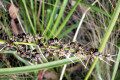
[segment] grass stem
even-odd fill
[[[118,0],[118,2],[114,12],[111,18],[110,25],[109,23],[108,28],[104,36],[99,48],[99,52],[102,53],[103,50],[107,41],[108,41],[109,37],[112,32],[113,28],[114,27],[119,15],[120,11],[119,7],[120,9],[120,0]],[[92,72],[98,60],[98,56],[93,63],[88,73],[85,78],[85,80],[89,80],[88,79]]]

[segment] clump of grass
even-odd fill
[[[97,48],[100,46],[99,51],[102,55],[107,55],[109,53],[110,55],[116,55],[117,54],[118,49],[117,50],[115,46],[112,45],[119,45],[117,44],[117,41],[120,41],[117,38],[119,36],[119,20],[117,18],[118,18],[119,10],[117,9],[120,1],[118,1],[118,5],[116,6],[111,3],[117,4],[115,2],[110,2],[110,1],[107,2],[105,0],[103,0],[104,3],[101,2],[99,1],[96,1],[97,3],[94,6],[90,2],[79,1],[81,0],[75,1],[76,3],[72,6],[68,4],[73,4],[74,1],[64,0],[64,1],[61,1],[61,0],[53,0],[48,2],[46,0],[39,1],[36,0],[24,1],[24,0],[20,0],[20,1],[16,2],[16,0],[6,1],[4,0],[2,2],[3,5],[5,6],[4,8],[2,8],[2,15],[0,15],[0,19],[2,19],[0,23],[0,24],[9,37],[11,36],[11,33],[6,30],[12,31],[11,28],[9,27],[11,25],[9,23],[10,22],[10,19],[8,19],[8,17],[5,17],[8,16],[9,13],[4,10],[5,7],[11,4],[12,1],[13,3],[12,5],[14,5],[19,8],[18,16],[17,18],[21,24],[21,25],[18,24],[19,26],[18,28],[22,28],[22,30],[20,32],[25,32],[26,34],[31,33],[34,37],[36,34],[40,34],[40,36],[44,38],[44,42],[47,43],[47,39],[58,37],[59,39],[63,39],[67,41],[63,43],[70,42],[67,40],[67,38],[72,40],[76,31],[76,29],[82,16],[78,14],[81,13],[82,14],[83,13],[84,14],[84,11],[87,9],[85,8],[86,5],[87,7],[92,8],[84,16],[82,20],[83,24],[81,26],[80,30],[78,29],[79,31],[76,41],[80,42],[83,45],[86,46],[87,49],[86,50],[88,50],[90,47]],[[43,61],[43,64],[33,65],[34,64],[34,62],[31,63],[30,64],[24,58],[22,58],[15,54],[16,53],[16,51],[5,51],[4,50],[0,52],[1,53],[12,53],[15,57],[14,58],[17,58],[19,61],[22,61],[24,64],[29,65],[29,66],[22,67],[24,65],[19,62],[20,65],[16,68],[2,68],[0,72],[1,74],[13,74],[13,73],[16,73],[15,75],[18,73],[30,72],[36,70],[37,72],[29,73],[31,75],[31,79],[33,77],[33,74],[36,77],[36,76],[41,76],[38,71],[43,69],[47,69],[47,68],[55,68],[55,69],[52,69],[53,72],[55,72],[55,73],[57,76],[60,76],[61,71],[62,67],[61,68],[55,68],[56,67],[63,65],[72,63],[73,60],[74,62],[79,62],[80,61],[78,57],[67,58],[67,59],[59,60],[59,58],[56,57],[56,60],[58,60],[59,61],[47,62],[47,60],[45,60]],[[118,66],[118,63],[115,63],[116,65],[114,69],[113,66],[109,66],[102,61],[99,61],[99,64],[96,65],[97,62],[99,58],[99,57],[96,57],[96,59],[94,60],[93,64],[91,64],[91,67],[90,70],[89,69],[84,69],[84,71],[88,72],[87,76],[84,72],[78,74],[81,75],[83,73],[84,75],[83,75],[85,79],[111,79],[110,75],[113,72],[111,70],[114,70],[112,78],[114,80],[115,78],[116,71]],[[29,46],[31,49],[34,50],[34,48],[37,48],[40,51],[38,46],[37,47],[33,47],[36,46],[36,43],[29,43],[29,41],[26,43],[25,42],[13,42],[18,45],[20,44]],[[11,55],[11,54],[5,54],[4,58],[7,58],[5,59],[5,62],[3,62],[3,60],[1,60],[4,65],[2,65],[3,67],[4,65],[8,65],[6,67],[12,66],[9,62],[13,63],[10,61],[11,59],[8,58],[12,58],[9,55]],[[69,79],[70,76],[71,74],[67,75],[65,71],[65,77],[66,79]],[[5,39],[0,41],[1,44],[6,43]],[[92,70],[95,68],[95,65],[96,65],[96,72]],[[12,75],[12,78],[17,78],[14,75]],[[89,66],[90,64],[89,63],[87,67],[89,68],[90,66]],[[5,35],[1,37],[4,38],[5,37]],[[113,29],[114,26],[117,26]],[[91,77],[89,78],[90,75],[92,75]],[[15,65],[17,65],[17,61]],[[109,64],[113,64],[113,63],[109,63]],[[25,76],[22,77],[23,79]],[[115,11],[114,11],[114,8],[115,8]],[[22,28],[22,26],[25,26]],[[116,60],[119,61],[119,59]],[[102,66],[99,66],[99,65],[102,65]],[[60,72],[57,74],[57,72]],[[112,30],[114,31],[112,32]],[[106,34],[104,34],[106,32]],[[102,38],[104,39],[102,40]],[[108,41],[108,43],[106,43]],[[1,47],[3,47],[2,45]],[[43,57],[44,55],[42,55]],[[82,67],[80,67],[81,69]],[[21,74],[22,76],[23,74]],[[19,78],[19,76],[17,76]],[[6,77],[4,77],[5,79]],[[9,77],[10,79],[11,77]],[[36,79],[38,79],[37,77]],[[103,4],[106,3],[106,4]],[[81,77],[81,76],[78,76]],[[106,60],[104,59],[106,61]],[[119,77],[119,75],[118,76]]]

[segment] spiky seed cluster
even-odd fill
[[[45,42],[43,38],[39,37],[38,33],[34,38],[32,35],[32,34],[25,35],[27,34],[23,33],[21,34],[16,35],[18,36],[12,36],[8,42],[6,42],[6,50],[17,50],[18,55],[22,57],[22,58],[26,58],[30,60],[35,60],[33,61],[38,62],[38,58],[40,58],[40,53],[38,53],[37,49],[31,50],[30,46],[22,45],[18,44],[20,45],[16,45],[12,43],[15,42],[23,42],[36,43],[41,49],[45,56],[45,57],[49,58],[53,58],[56,54],[59,58],[63,58],[67,57],[67,55],[72,53],[73,56],[79,57],[81,55],[85,57],[85,58],[89,56],[91,58],[89,59],[93,61],[96,56],[102,56],[104,55],[100,55],[98,51],[98,49],[90,48],[89,50],[85,50],[83,46],[81,44],[74,42],[64,43],[60,41],[56,38],[52,39],[54,38],[50,38],[50,39],[46,41]],[[108,55],[107,56],[108,58]]]

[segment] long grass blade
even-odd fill
[[[74,11],[78,5],[80,0],[78,0],[76,3],[67,16],[59,28],[56,33],[55,36],[58,36],[63,28],[64,28],[65,25],[71,16]],[[49,37],[51,37],[50,35]]]
[[[49,29],[50,29],[51,23],[52,23],[54,14],[57,7],[54,7],[49,21],[46,29],[45,33],[46,35]],[[57,5],[59,1],[60,0],[56,0],[55,6],[56,5]]]
[[[34,34],[35,36],[36,32],[35,29],[31,20],[30,17],[26,4],[25,0],[22,0],[24,5],[27,16],[29,21]]]
[[[41,1],[42,5],[42,26],[44,29],[44,20],[45,8],[45,3],[42,3]],[[44,2],[44,0],[40,0],[43,1]]]
[[[102,53],[103,48],[104,50],[105,45],[108,40],[111,33],[113,29],[113,27],[114,27],[117,20],[118,16],[120,12],[120,8],[119,10],[120,4],[120,0],[118,0],[118,2],[114,12],[111,18],[110,25],[109,23],[108,28],[103,38],[102,43],[101,43],[99,48],[99,52]],[[91,67],[88,73],[85,78],[85,80],[89,80],[88,79],[91,74],[91,73],[93,70],[95,66],[95,65],[97,62],[99,58],[100,57],[96,57],[96,58]]]
[[[68,59],[62,59],[64,60],[55,61],[47,63],[40,64],[36,65],[28,66],[21,67],[7,68],[0,68],[0,75],[11,74],[21,73],[30,72],[34,71],[41,70],[45,69],[50,68],[61,66],[65,64],[68,64],[73,63]],[[73,57],[69,59],[73,60],[75,62],[80,61],[78,59],[81,57]]]
[[[62,5],[62,9],[60,11],[56,21],[51,32],[52,32],[52,33],[50,33],[49,37],[47,38],[49,38],[53,35],[51,34],[54,33],[59,24],[65,10],[68,0],[64,0],[63,4]]]
[[[119,46],[119,50],[116,63],[114,67],[113,76],[112,74],[112,79],[110,80],[115,80],[115,76],[119,65],[120,57],[120,48]]]

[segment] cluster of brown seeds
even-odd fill
[[[18,34],[20,35],[10,37],[9,41],[7,42],[6,43],[6,48],[4,49],[9,50],[17,50],[17,54],[23,58],[29,59],[30,61],[34,60],[32,61],[38,62],[38,58],[39,59],[41,55],[39,54],[41,54],[39,50],[34,46],[35,49],[31,49],[31,47],[27,45],[15,44],[12,42],[21,42],[30,43],[34,43],[41,49],[44,56],[48,59],[53,59],[54,57],[55,56],[56,56],[61,59],[62,58],[67,58],[68,54],[71,54],[71,56],[75,56],[78,57],[82,55],[85,59],[88,59],[89,56],[89,60],[94,61],[94,58],[97,56],[99,56],[101,61],[102,59],[103,61],[103,56],[111,59],[108,60],[114,61],[111,57],[110,55],[101,55],[98,51],[98,49],[91,48],[88,50],[84,49],[84,47],[80,44],[76,42],[74,42],[64,43],[59,40],[57,40],[59,39],[55,37],[54,39],[52,38],[48,39],[50,40],[45,40],[37,34],[36,36],[35,34],[35,37],[30,34],[27,34],[27,35],[24,33],[21,34]]]

